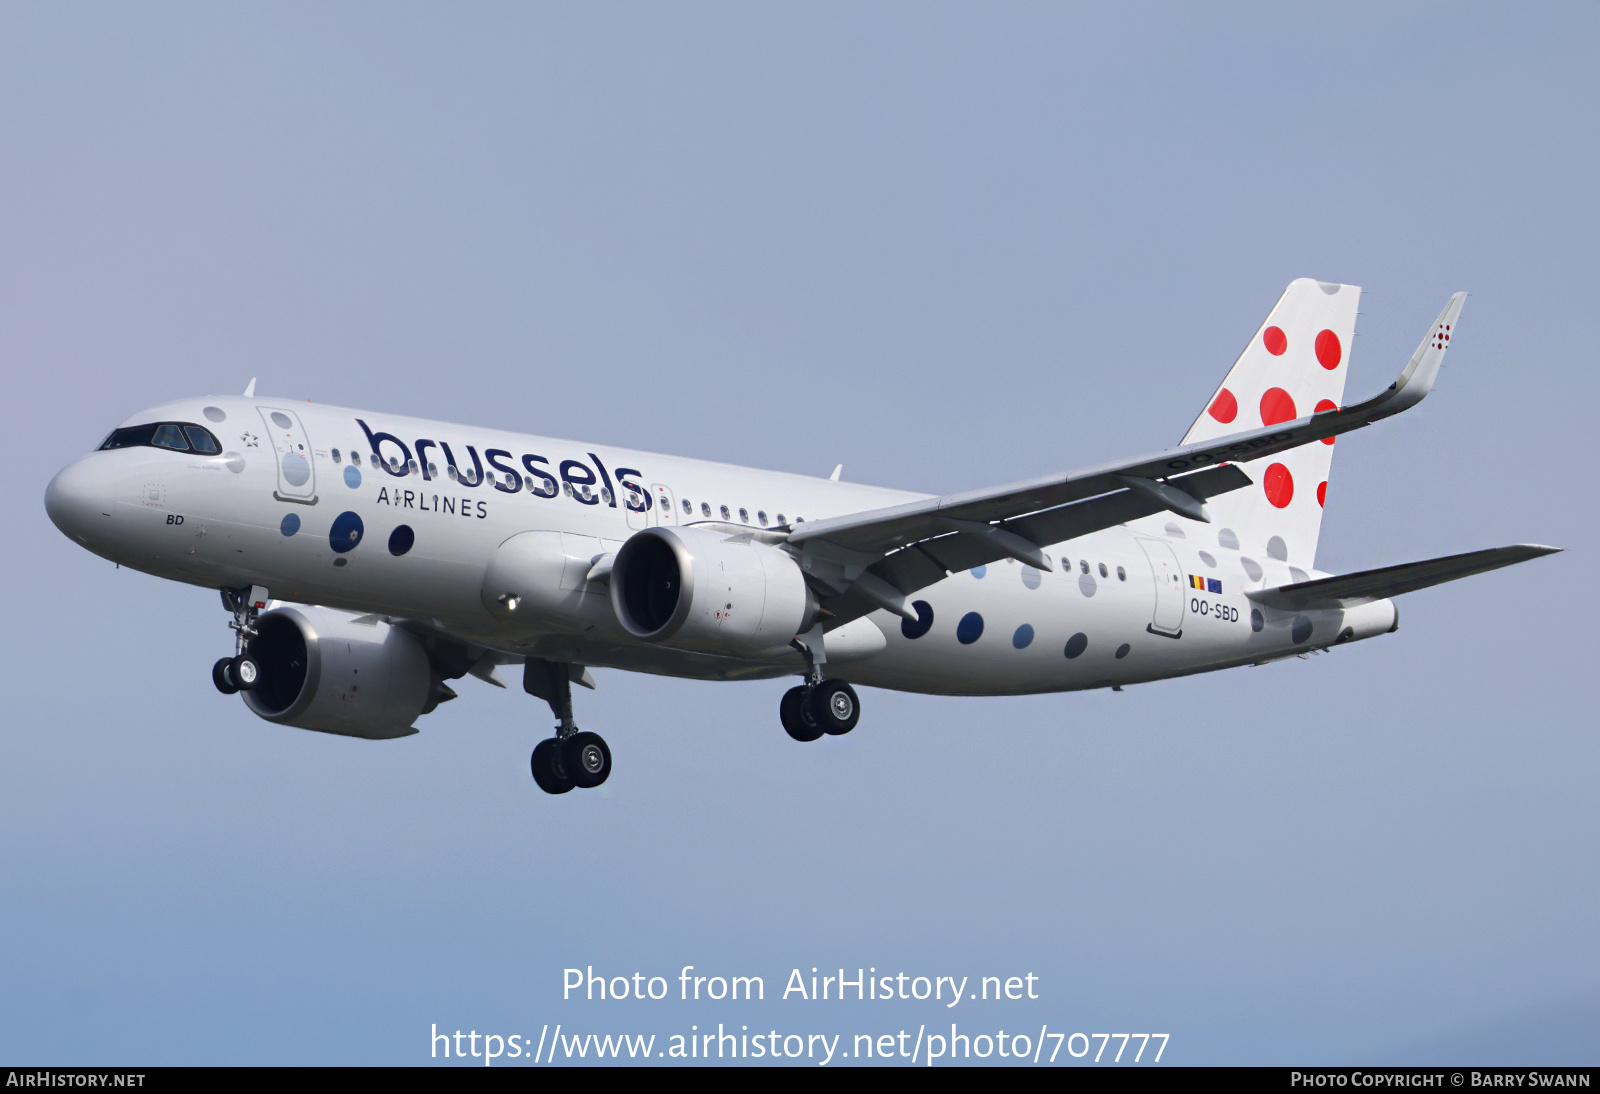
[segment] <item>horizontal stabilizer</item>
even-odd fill
[[[1246,593],[1252,601],[1281,610],[1342,607],[1347,608],[1477,574],[1558,552],[1559,548],[1524,544],[1484,550],[1292,584]]]

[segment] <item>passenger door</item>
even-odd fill
[[[1150,565],[1154,579],[1155,599],[1152,622],[1146,628],[1152,633],[1174,638],[1181,638],[1184,606],[1186,595],[1179,562],[1170,545],[1162,540],[1135,536]]]
[[[277,459],[278,483],[274,496],[280,500],[315,505],[316,499],[313,453],[310,442],[296,413],[292,410],[257,407],[266,428],[266,435]]]

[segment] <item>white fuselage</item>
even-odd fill
[[[799,652],[746,660],[682,652],[639,641],[615,627],[604,585],[573,581],[571,610],[556,618],[509,620],[489,608],[486,574],[498,546],[521,532],[556,531],[576,559],[601,558],[646,525],[697,525],[738,532],[886,507],[924,495],[564,440],[280,400],[219,396],[156,407],[129,419],[127,425],[166,420],[201,423],[214,432],[225,452],[210,457],[143,446],[93,452],[63,470],[51,487],[51,514],[70,536],[104,558],[160,576],[212,588],[264,585],[278,599],[414,620],[508,656],[532,656],[701,679],[788,676],[804,669]],[[900,618],[882,610],[829,634],[828,672],[861,684],[937,694],[1014,694],[1112,686],[1272,659],[1390,630],[1396,617],[1390,601],[1299,615],[1258,607],[1245,592],[1305,578],[1280,561],[1252,559],[1253,579],[1239,551],[1220,548],[1209,525],[1159,516],[1059,544],[1047,551],[1054,573],[1007,560],[950,576],[912,596],[933,608],[932,627],[913,639]],[[416,464],[376,465],[373,436],[384,457]]]

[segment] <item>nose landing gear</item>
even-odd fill
[[[257,634],[254,626],[261,608],[265,606],[269,598],[268,591],[261,586],[220,590],[224,607],[234,614],[229,626],[236,634],[236,655],[219,659],[212,668],[212,681],[222,694],[232,694],[253,689],[260,682],[261,672],[259,664],[249,653],[250,640]]]
[[[573,719],[571,693],[573,670],[582,672],[581,667],[529,657],[524,666],[524,690],[547,701],[559,721],[555,736],[541,741],[533,751],[530,762],[533,777],[539,788],[550,794],[563,794],[574,788],[586,789],[601,786],[610,775],[612,763],[610,749],[600,734],[578,730]]]

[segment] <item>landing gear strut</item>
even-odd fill
[[[805,656],[807,664],[806,683],[786,691],[780,703],[780,720],[787,733],[798,742],[814,741],[825,735],[842,735],[854,729],[860,716],[860,702],[851,685],[842,679],[822,679],[822,666],[824,659],[821,630],[820,626],[794,640],[793,645]]]
[[[236,655],[217,660],[212,669],[212,680],[217,689],[225,695],[255,688],[260,681],[261,673],[259,664],[249,653],[250,640],[256,636],[255,623],[259,616],[260,607],[265,605],[268,599],[268,590],[258,586],[220,590],[224,607],[234,615],[228,626],[236,633]]]
[[[599,734],[578,730],[573,719],[571,692],[572,672],[581,667],[529,657],[524,664],[524,690],[547,701],[559,722],[555,736],[542,741],[535,747],[530,762],[533,778],[540,788],[549,794],[564,794],[575,787],[585,789],[600,786],[609,776],[613,762],[608,745]]]

